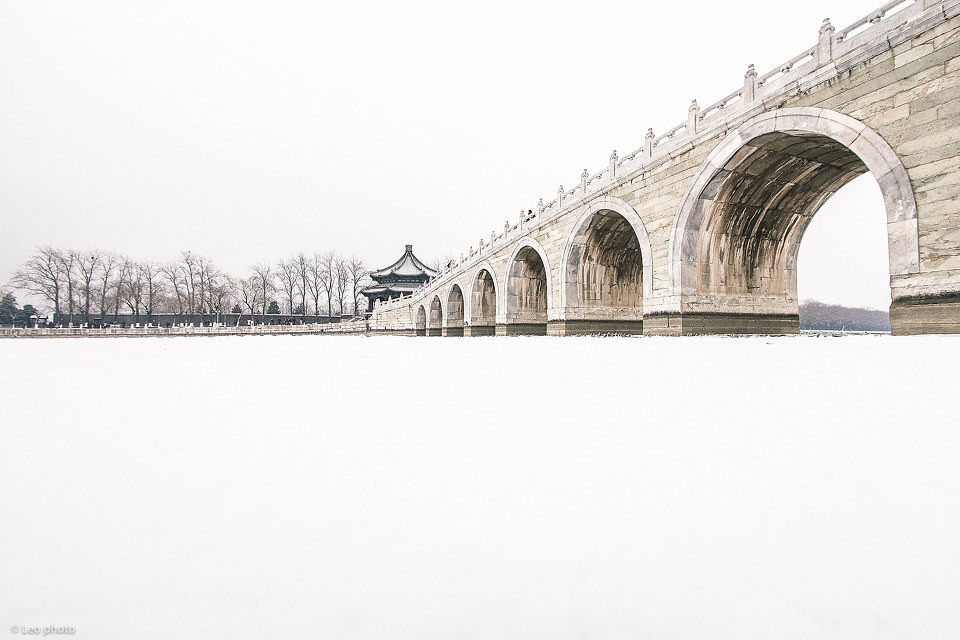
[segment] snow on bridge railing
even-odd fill
[[[478,251],[471,247],[457,264],[458,268],[479,261],[480,257],[503,245],[515,230],[523,231],[556,217],[566,210],[578,206],[589,196],[599,193],[636,172],[663,162],[695,137],[710,132],[716,126],[723,126],[730,117],[740,114],[790,87],[791,83],[865,44],[881,38],[886,34],[885,24],[892,30],[927,9],[940,6],[943,0],[892,0],[845,28],[837,31],[827,18],[821,25],[817,44],[762,75],[758,75],[753,64],[749,65],[741,88],[701,110],[694,99],[688,110],[687,120],[659,135],[655,135],[652,128],[647,130],[643,146],[619,159],[615,150],[611,155],[608,166],[593,174],[586,169],[582,172],[578,186],[568,190],[561,185],[555,198],[544,204],[543,198],[539,199],[535,210],[521,211],[519,222],[511,227],[508,220],[502,235],[493,234],[489,244],[481,240]],[[447,279],[455,269],[441,271],[439,276],[414,292],[410,297],[422,296]],[[392,302],[402,306],[404,298]]]
[[[840,30],[836,35],[836,42],[840,44],[854,35],[858,35],[870,27],[879,23],[888,16],[899,12],[900,9],[904,9],[911,5],[918,3],[932,6],[934,3],[928,1],[925,3],[921,0],[892,0],[844,29]]]

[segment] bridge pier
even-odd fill
[[[470,325],[463,327],[463,335],[466,337],[492,336],[496,335],[496,327],[493,325]]]
[[[928,297],[919,297],[894,301],[890,308],[890,317],[892,332],[895,335],[940,334],[960,333],[960,294],[954,293]]]
[[[547,326],[547,335],[556,336],[591,335],[619,334],[624,335],[643,335],[643,320],[563,320],[551,322]]]
[[[673,336],[730,334],[747,335],[773,335],[798,334],[800,330],[799,314],[755,314],[721,313],[660,313],[647,316],[644,321],[644,335],[669,335]]]
[[[461,326],[457,327],[447,327],[442,329],[442,337],[463,337],[465,334],[465,327]]]
[[[515,336],[524,335],[543,336],[547,335],[547,324],[513,323],[509,324],[497,324],[495,330],[495,335],[500,336]]]

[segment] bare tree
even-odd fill
[[[67,289],[67,313],[69,317],[68,323],[72,326],[73,322],[74,307],[77,305],[77,291],[79,287],[77,285],[77,254],[73,251],[59,251],[55,254],[60,261],[60,269],[63,274],[66,281]]]
[[[216,313],[219,321],[219,316],[224,313],[230,308],[232,299],[232,293],[235,287],[232,278],[219,272],[214,278],[210,279],[210,287],[208,291],[208,302],[211,313]]]
[[[70,251],[77,269],[79,278],[79,295],[81,296],[84,322],[89,323],[90,319],[90,312],[92,300],[94,278],[99,268],[101,261],[101,253],[98,251]]]
[[[140,311],[143,305],[146,287],[143,276],[143,272],[139,265],[135,264],[130,264],[127,276],[121,287],[123,300],[132,315],[139,321]]]
[[[125,289],[134,269],[135,265],[129,258],[121,257],[116,270],[116,275],[112,285],[114,306],[113,310],[114,322],[117,322]]]
[[[64,291],[66,286],[66,275],[63,270],[64,262],[60,251],[49,247],[41,247],[27,260],[23,267],[14,274],[12,281],[15,287],[34,295],[50,303],[53,310],[54,321],[60,321]]]
[[[320,298],[325,289],[323,282],[323,257],[319,252],[315,252],[312,257],[307,260],[307,286],[314,304],[314,312],[318,317],[320,314]]]
[[[237,292],[241,304],[247,308],[251,317],[255,315],[264,302],[261,296],[262,288],[258,275],[254,275],[249,278],[240,279],[237,284]]]
[[[264,260],[250,267],[251,270],[256,278],[260,288],[260,298],[262,302],[261,309],[261,315],[265,318],[267,307],[267,300],[269,296],[275,289],[275,285],[274,274],[272,270],[272,266],[269,262]]]
[[[297,260],[293,258],[288,260],[281,259],[277,264],[277,278],[281,285],[283,294],[285,295],[287,306],[287,313],[293,314],[297,285],[299,278]]]
[[[161,278],[161,271],[159,266],[149,261],[140,263],[139,268],[145,287],[145,309],[148,322],[152,321],[152,318],[163,294],[163,286]]]
[[[350,284],[350,278],[347,260],[338,257],[335,263],[336,284],[335,285],[337,296],[339,310],[339,314],[343,315],[345,311],[345,305],[346,297]]]
[[[347,262],[346,265],[353,296],[353,308],[354,314],[358,313],[361,305],[360,300],[361,296],[360,291],[368,278],[368,271],[363,261],[356,256],[352,256]]]
[[[336,253],[332,251],[328,251],[320,256],[320,282],[326,295],[328,310],[328,317],[332,317],[334,294],[336,287],[336,267],[338,259]]]
[[[108,307],[108,295],[111,288],[115,270],[120,259],[116,254],[110,252],[102,253],[98,273],[97,285],[98,303],[98,311],[101,318],[106,318]]]
[[[297,285],[297,289],[300,296],[300,307],[303,316],[307,315],[307,308],[308,280],[310,268],[308,259],[303,252],[299,252],[296,257]]]

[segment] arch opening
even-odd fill
[[[442,335],[442,329],[443,315],[442,304],[439,296],[436,294],[431,302],[427,326],[426,335],[431,336],[438,336]]]
[[[891,311],[898,306],[897,292],[904,292],[920,269],[917,205],[910,179],[898,155],[879,134],[847,115],[824,109],[797,106],[761,114],[727,136],[699,167],[676,218],[670,240],[670,297],[657,312],[651,333],[794,333],[798,331],[797,266],[800,242],[814,215],[831,196],[855,178],[869,170],[881,189],[886,217],[886,244],[892,299]]]
[[[464,333],[464,298],[460,285],[454,284],[451,288],[447,298],[446,319],[446,323],[444,329],[444,336],[462,336]]]
[[[531,246],[524,246],[518,251],[509,267],[507,279],[506,312],[506,322],[509,327],[508,333],[546,334],[548,298],[548,284],[546,267],[539,253]]]
[[[720,296],[750,295],[769,298],[778,312],[796,313],[796,259],[801,239],[813,216],[833,193],[868,169],[862,160],[843,144],[824,135],[803,133],[773,132],[749,141],[718,171],[704,189],[697,204],[704,210],[697,248],[697,291]]]
[[[427,320],[425,308],[422,305],[418,308],[415,325],[415,332],[417,336],[426,336]]]
[[[564,333],[594,333],[607,331],[642,333],[644,288],[644,265],[640,240],[632,225],[621,213],[608,209],[601,209],[589,215],[575,231],[568,244],[564,275]]]
[[[858,177],[831,197],[817,213],[804,233],[797,259],[797,293],[801,330],[858,331],[891,331],[889,309],[891,302],[890,275],[883,196],[876,181],[868,173]]]
[[[672,284],[680,309],[674,320],[662,312],[656,332],[679,333],[794,333],[799,331],[797,268],[800,243],[814,215],[838,190],[868,170],[877,180],[885,198],[887,243],[891,280],[917,271],[919,260],[916,226],[916,204],[908,176],[896,154],[880,136],[852,118],[826,110],[799,108],[765,113],[727,137],[701,166],[677,216],[670,245]]]
[[[497,297],[495,280],[491,272],[486,269],[481,269],[477,274],[473,282],[471,304],[470,335],[476,336],[483,335],[493,335],[495,331],[497,308]]]

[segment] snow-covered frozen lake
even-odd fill
[[[198,638],[501,639],[955,639],[960,631],[960,337],[730,338],[514,338],[432,339],[329,337],[289,337],[0,340],[0,514],[0,625],[10,628],[73,626],[76,638],[161,640]]]

